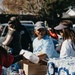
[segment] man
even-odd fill
[[[54,45],[52,39],[50,37],[49,35],[48,37],[47,30],[45,27],[43,22],[41,21],[39,21],[35,24],[34,31],[37,36],[34,40],[33,43],[33,53],[40,57],[42,59],[46,59],[47,60],[48,59],[49,61],[49,58],[54,58],[59,57],[59,56],[55,49],[54,50]]]

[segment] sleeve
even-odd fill
[[[4,66],[7,67],[8,67],[12,64],[14,60],[14,56],[13,56],[10,54],[8,54],[8,55],[5,62]]]
[[[66,41],[64,41],[61,48],[60,53],[60,58],[68,57],[70,53],[70,44]]]
[[[52,33],[50,30],[50,36],[56,39],[58,39],[58,35],[56,33]]]

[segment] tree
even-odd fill
[[[40,20],[47,20],[50,25],[56,25],[62,17],[63,12],[66,12],[69,8],[71,5],[73,7],[75,3],[75,0],[70,1],[72,0],[42,0],[44,1],[41,8],[38,13],[38,16]]]
[[[43,0],[3,0],[2,5],[3,3],[3,7],[5,7],[9,10],[6,11],[9,13],[11,13],[16,14],[14,13],[19,14],[20,12],[27,13],[37,14],[37,13],[39,10],[41,6],[41,4]]]
[[[32,14],[37,14],[39,10],[42,5],[41,5],[43,1],[44,0],[25,0],[25,3],[23,7],[24,7],[25,12],[34,13]]]
[[[66,11],[67,11],[69,6],[74,6],[75,2],[75,0],[70,1],[72,0],[44,0],[44,2],[42,6],[42,7],[38,13],[40,18],[41,17],[46,19],[50,19],[48,20],[52,19],[50,20],[60,18],[62,17],[62,13]]]
[[[6,7],[7,11],[5,12],[10,13],[18,14],[19,11],[22,10],[23,6],[22,8],[24,1],[25,0],[3,0],[2,5],[3,3],[3,7]]]
[[[67,11],[69,6],[74,6],[75,2],[75,0],[70,1],[72,0],[3,0],[3,7],[6,7],[8,9],[7,12],[7,13],[11,13],[16,14],[14,13],[19,14],[20,12],[23,13],[32,13],[34,15],[38,15],[38,17],[40,17],[42,19],[51,20],[55,20],[62,17],[62,13],[66,11]]]

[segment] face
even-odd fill
[[[45,35],[46,33],[46,29],[42,28],[41,28],[37,30],[35,30],[35,33],[38,37],[38,39],[42,39]]]

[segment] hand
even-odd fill
[[[25,54],[25,50],[22,49],[20,52],[20,55],[24,55]]]
[[[41,64],[39,65],[47,65],[47,61],[43,59],[40,59],[39,63]]]

